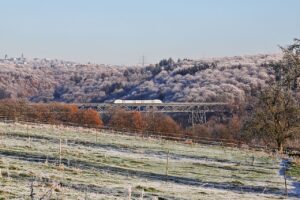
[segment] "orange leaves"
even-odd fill
[[[116,110],[112,112],[110,121],[109,122],[109,126],[120,129],[140,130],[142,130],[145,128],[145,124],[143,120],[142,116],[140,112],[127,112],[123,110]]]
[[[149,113],[145,114],[140,112],[127,112],[123,110],[116,110],[111,114],[111,118],[109,122],[109,126],[114,127],[112,128],[131,130],[142,132],[146,131],[153,132],[159,134],[164,133],[162,134],[169,135],[179,133],[181,130],[180,126],[169,116],[162,114],[153,113]]]
[[[170,116],[159,113],[151,113],[147,115],[146,114],[144,118],[146,125],[147,123],[147,130],[159,133],[163,133],[169,135],[176,134],[180,132],[181,130],[180,126],[173,120]]]
[[[46,123],[53,124],[58,124],[77,125],[91,127],[96,127],[98,128],[103,126],[103,123],[98,112],[93,110],[79,110],[77,106],[72,104],[54,103],[30,104],[22,101],[12,100],[2,100],[0,103],[0,116],[8,119],[15,120],[21,120],[25,121]]]
[[[100,117],[98,112],[94,110],[90,109],[86,110],[81,110],[77,111],[76,116],[77,123],[83,126],[87,126],[89,127],[91,126],[98,127],[98,128],[103,126],[103,123]]]
[[[135,129],[140,130],[144,130],[145,126],[145,123],[140,112],[134,112],[131,117],[132,119],[132,124]]]

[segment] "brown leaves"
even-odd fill
[[[138,131],[140,132],[147,131],[153,132],[158,134],[160,133],[164,133],[168,135],[176,134],[180,132],[181,129],[179,125],[169,116],[163,114],[153,113],[149,113],[143,114],[139,112],[127,112],[123,110],[116,110],[111,114],[111,118],[108,125],[114,128]]]
[[[91,127],[102,127],[103,125],[103,124],[102,120],[101,120],[98,112],[94,110],[90,109],[86,110],[80,110],[75,113],[75,117],[76,115],[75,121],[77,121],[77,124],[84,126]]]
[[[79,110],[77,106],[72,104],[55,103],[51,103],[47,104],[46,103],[40,104],[30,104],[26,102],[14,100],[2,100],[0,103],[0,116],[4,117],[4,118],[12,120],[20,120],[25,121],[46,123],[53,124],[61,124],[78,125],[90,127],[102,127],[103,123],[98,112],[94,110]]]

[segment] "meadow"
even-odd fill
[[[256,150],[242,149],[213,145],[194,144],[143,137],[85,128],[36,124],[0,123],[0,199],[162,199],[282,199],[286,198],[285,183],[282,173],[282,159],[275,155]],[[297,180],[288,178],[287,183],[288,199],[296,199],[300,197],[296,190]],[[299,169],[295,167],[292,172],[296,174]]]

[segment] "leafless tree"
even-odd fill
[[[248,134],[253,137],[262,139],[266,142],[270,143],[275,142],[279,152],[282,152],[287,141],[299,136],[300,132],[300,110],[299,103],[296,98],[295,92],[298,88],[297,84],[297,80],[300,76],[300,41],[296,39],[294,44],[282,49],[284,54],[283,60],[273,66],[276,78],[270,85],[262,90],[257,101],[253,106],[254,112],[250,117],[248,121],[245,125],[245,129]]]
[[[275,142],[277,146],[279,152],[282,152],[287,141],[294,138],[300,134],[300,109],[298,104],[290,91],[285,88],[282,88],[278,86],[270,86],[262,91],[258,101],[255,107],[254,113],[247,122],[245,126],[246,131],[250,137],[260,139],[271,144]]]

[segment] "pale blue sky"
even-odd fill
[[[26,57],[56,58],[82,62],[92,62],[110,64],[137,64],[144,53],[147,63],[153,63],[163,58],[196,58],[263,53],[275,53],[279,51],[277,45],[284,45],[292,42],[293,38],[300,37],[300,0],[0,0],[0,58],[7,54],[11,56],[18,56],[23,52]]]

